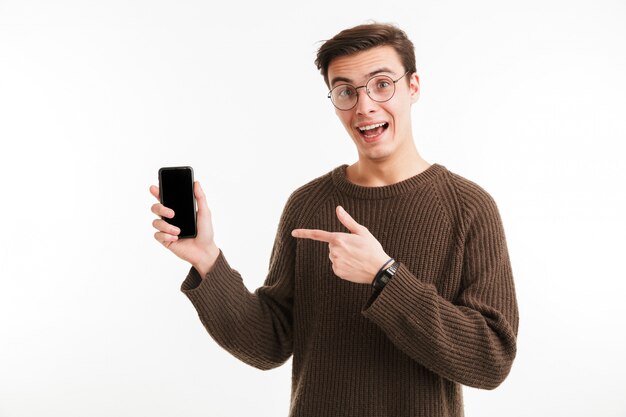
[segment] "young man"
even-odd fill
[[[515,356],[518,314],[511,269],[502,225],[495,202],[482,188],[437,164],[430,164],[420,157],[413,141],[410,110],[420,94],[413,45],[402,30],[390,25],[368,24],[343,31],[320,47],[316,63],[330,89],[329,96],[338,116],[357,148],[359,160],[350,166],[342,165],[298,189],[288,198],[278,229],[265,285],[250,294],[237,271],[231,268],[214,241],[210,213],[199,183],[194,185],[198,204],[198,237],[178,240],[178,231],[160,218],[154,221],[156,239],[193,266],[181,288],[196,308],[206,329],[220,345],[244,362],[264,370],[279,366],[293,354],[293,379],[290,415],[299,417],[348,416],[360,417],[463,416],[461,384],[493,390],[506,378]],[[173,211],[156,203],[151,211],[160,216],[172,217]],[[153,186],[150,191],[158,198],[158,188]]]

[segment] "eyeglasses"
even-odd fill
[[[380,102],[385,102],[390,100],[395,94],[395,86],[397,82],[409,73],[407,70],[402,76],[395,80],[386,75],[377,75],[369,79],[365,85],[357,87],[347,84],[339,84],[329,91],[328,96],[336,108],[340,110],[349,110],[355,107],[358,101],[358,89],[365,88],[366,93],[373,101]]]

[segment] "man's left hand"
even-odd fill
[[[370,233],[368,229],[355,221],[342,207],[338,206],[336,210],[337,218],[351,233],[337,232],[330,232],[322,230],[308,229],[296,229],[292,231],[292,237],[310,239],[328,243],[329,255],[334,273],[342,279],[356,283],[371,284],[377,272],[390,257],[386,254],[378,240]]]

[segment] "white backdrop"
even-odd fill
[[[150,187],[160,166],[192,165],[208,196],[213,215],[217,242],[252,291],[263,283],[278,219],[286,199],[295,188],[343,163],[354,163],[357,155],[326,97],[326,88],[313,63],[318,42],[367,19],[398,23],[415,42],[422,97],[413,109],[416,144],[424,157],[481,184],[496,199],[504,222],[516,281],[521,317],[517,358],[510,376],[496,391],[465,390],[466,416],[626,416],[625,305],[625,169],[622,163],[626,133],[626,3],[622,1],[384,1],[357,0],[306,3],[171,1],[58,1],[0,0],[0,416],[285,416],[288,412],[292,362],[266,373],[240,363],[214,343],[179,287],[189,267],[153,240]]]

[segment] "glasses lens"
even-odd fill
[[[339,85],[332,89],[331,94],[331,99],[333,103],[338,109],[343,110],[347,110],[352,108],[356,104],[357,98],[357,92],[355,88],[350,85],[345,84],[343,85]]]
[[[390,100],[394,94],[395,90],[395,85],[394,80],[387,76],[382,75],[373,78],[368,82],[367,87],[367,91],[370,98],[375,101],[380,102],[384,102]]]

